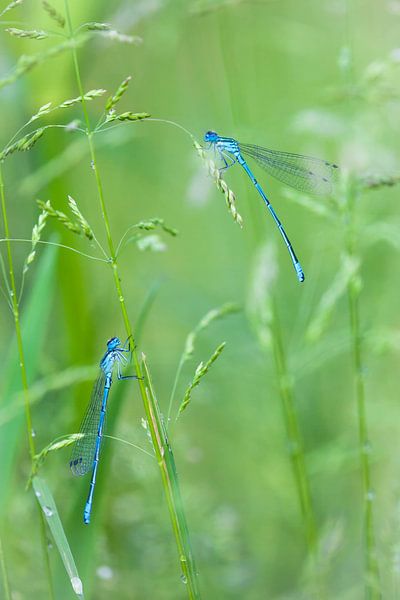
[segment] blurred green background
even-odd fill
[[[199,362],[206,360],[221,341],[228,342],[223,353],[194,394],[192,403],[170,432],[203,595],[206,599],[307,599],[308,564],[305,536],[291,468],[273,355],[267,341],[260,345],[260,323],[254,316],[254,301],[273,291],[295,399],[325,567],[323,575],[327,598],[348,600],[363,598],[363,509],[347,300],[344,249],[345,218],[336,207],[344,202],[339,189],[335,203],[324,198],[315,201],[332,219],[298,204],[306,201],[255,168],[290,236],[307,276],[304,285],[298,284],[286,250],[269,215],[244,173],[236,166],[224,175],[235,195],[245,228],[234,223],[187,135],[163,122],[146,121],[118,127],[95,138],[114,239],[118,240],[129,225],[156,215],[180,231],[176,239],[160,234],[166,252],[142,252],[132,243],[120,257],[120,270],[130,316],[134,324],[151,290],[158,290],[141,334],[139,350],[146,353],[160,405],[165,412],[186,336],[209,310],[230,301],[240,304],[242,311],[215,322],[199,336],[192,364],[186,364],[178,386],[177,403]],[[112,2],[71,0],[74,25],[89,21],[110,22],[117,30],[143,38],[141,45],[119,44],[99,34],[78,51],[85,90],[104,87],[111,94],[128,74],[133,81],[120,103],[121,110],[147,111],[155,118],[173,120],[191,131],[199,141],[208,128],[246,142],[327,158],[358,177],[394,177],[398,171],[400,27],[400,1],[191,1],[134,0]],[[104,446],[92,525],[84,527],[81,515],[89,481],[74,480],[68,468],[69,449],[50,454],[41,471],[53,493],[89,598],[176,599],[186,597],[157,465],[147,456],[124,444],[108,440]],[[398,370],[400,342],[398,295],[400,242],[397,187],[381,187],[357,195],[355,223],[361,262],[360,310],[368,417],[372,450],[375,526],[383,598],[400,598],[400,524]],[[109,268],[62,249],[54,253],[43,245],[27,276],[21,308],[22,318],[34,319],[40,331],[26,336],[30,385],[76,367],[95,365],[104,351],[107,338],[125,333]],[[0,411],[0,439],[13,441],[0,449],[8,462],[1,483],[1,535],[14,600],[48,597],[34,495],[24,489],[30,469],[23,412],[14,413],[20,376],[15,351],[9,353],[14,331],[12,316],[3,297],[0,320],[3,384]],[[53,128],[29,153],[12,155],[3,165],[12,238],[29,238],[38,214],[35,199],[50,200],[57,209],[67,212],[67,193],[75,200],[103,243],[105,238],[85,136]],[[45,102],[59,103],[78,94],[69,52],[43,62],[0,92],[2,146]],[[38,450],[59,436],[76,431],[90,394],[91,380],[71,377],[69,384],[40,396],[32,410]],[[151,450],[141,423],[143,409],[135,382],[115,385],[110,400],[109,429],[117,436]],[[51,47],[56,40],[21,40],[1,34],[0,73],[5,77],[19,58]],[[24,29],[56,28],[38,2],[28,2],[2,17],[24,21]],[[95,250],[51,220],[42,236],[93,254]],[[51,559],[57,598],[75,597],[54,546]],[[66,122],[82,117],[79,106],[46,118],[43,122]],[[36,316],[28,315],[29,299],[40,276],[42,294]],[[14,243],[14,261],[20,272],[30,245]],[[89,105],[91,121],[95,124],[105,102],[100,98]],[[314,338],[306,334],[319,315],[322,324]],[[63,2],[52,2],[63,13]]]

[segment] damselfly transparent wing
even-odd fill
[[[320,159],[302,155],[272,150],[254,145],[240,143],[239,148],[242,153],[252,158],[266,171],[275,178],[285,184],[305,193],[320,195],[330,195],[334,188],[335,181],[337,178],[338,166]]]
[[[82,436],[75,443],[72,453],[70,463],[70,467],[74,475],[78,476],[82,476],[88,472],[93,466],[100,416],[101,406],[104,394],[105,376],[104,372],[100,371],[99,375],[93,387],[90,401],[85,415],[81,424],[79,432]]]

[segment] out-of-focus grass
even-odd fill
[[[275,239],[279,272],[274,290],[293,390],[325,565],[327,597],[357,599],[363,593],[362,498],[355,405],[353,392],[346,294],[338,292],[328,308],[323,299],[348,266],[342,258],[344,227],[341,216],[327,199],[317,200],[328,217],[306,208],[310,200],[291,194],[256,170],[294,242],[307,276],[303,286],[298,286],[283,245],[266,210],[238,168],[224,174],[245,224],[242,232],[227,214],[223,196],[214,188],[187,137],[166,123],[144,122],[100,134],[96,141],[116,240],[128,226],[156,215],[179,230],[178,239],[168,239],[166,252],[147,253],[128,246],[119,262],[133,324],[153,282],[163,281],[141,334],[140,348],[148,357],[162,410],[166,413],[174,376],[187,334],[209,309],[231,301],[244,305],[249,293],[253,260],[260,244]],[[72,2],[74,21],[101,21],[143,38],[141,46],[118,45],[99,37],[79,51],[86,90],[104,87],[111,94],[129,73],[133,78],[120,106],[179,122],[199,139],[210,128],[244,141],[324,157],[361,175],[381,176],[398,175],[399,91],[397,82],[399,13],[397,3],[288,2],[223,2],[195,3],[173,2]],[[227,345],[174,428],[173,443],[202,591],[205,598],[302,598],[307,569],[306,544],[288,454],[272,352],[262,351],[244,312],[216,323],[198,339],[195,365],[224,339]],[[103,459],[111,461],[106,482],[100,479],[97,500],[102,506],[102,519],[91,529],[82,529],[80,512],[86,488],[70,478],[67,451],[52,454],[43,467],[84,580],[95,597],[184,598],[156,466],[147,456],[108,439]],[[355,212],[363,284],[359,301],[374,497],[375,528],[383,598],[396,598],[400,584],[397,565],[399,534],[397,363],[398,359],[398,188],[381,187],[359,194]],[[50,325],[40,357],[38,379],[97,361],[106,339],[122,331],[112,287],[102,265],[62,251],[56,277],[56,301],[46,310]],[[4,164],[12,236],[28,238],[37,219],[36,198],[49,199],[56,208],[65,212],[67,193],[73,197],[96,232],[101,231],[88,155],[75,134],[50,130],[29,154],[10,156]],[[7,484],[8,520],[2,527],[3,548],[12,590],[24,598],[43,598],[47,591],[31,497],[23,491],[29,471],[23,431],[16,438],[18,461]],[[2,90],[2,147],[18,127],[47,102],[57,103],[77,95],[69,55],[62,53]],[[38,449],[58,436],[75,431],[90,393],[89,381],[52,391],[32,409]],[[142,408],[121,390],[111,397],[110,412],[118,413],[114,434],[150,449],[141,424]],[[46,50],[48,40],[20,40],[1,34],[1,74],[7,74],[20,55]],[[37,2],[18,8],[27,26],[50,23]],[[2,355],[6,356],[14,330],[5,302],[0,312]],[[40,261],[27,274],[22,314],[39,273]],[[69,589],[54,551],[53,571],[66,599]],[[87,251],[87,244],[58,227],[63,243]],[[187,364],[176,392],[181,401],[194,370]],[[28,247],[14,244],[15,261],[22,266]],[[352,70],[351,87],[343,63],[348,61]],[[97,105],[89,106],[94,123]],[[89,557],[84,548],[96,548]]]

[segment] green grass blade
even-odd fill
[[[197,572],[190,541],[189,533],[182,501],[174,457],[168,438],[164,422],[153,387],[145,357],[142,353],[142,366],[145,379],[146,393],[148,397],[153,428],[157,435],[156,439],[152,439],[155,453],[161,472],[169,511],[178,551],[182,573],[182,580],[187,586],[188,596],[190,600],[200,599],[200,593],[197,580]]]
[[[54,499],[48,486],[44,479],[36,475],[33,477],[32,482],[36,497],[41,507],[49,527],[70,580],[73,590],[79,598],[84,598],[83,589],[83,585],[78,573],[72,553],[60,519]]]
[[[3,583],[4,595],[5,600],[11,600],[11,593],[8,575],[5,559],[3,547],[3,542],[0,536],[0,566],[2,579]]]

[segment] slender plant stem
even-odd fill
[[[20,322],[18,298],[16,286],[13,262],[11,247],[7,211],[6,206],[4,181],[1,164],[0,166],[0,191],[1,207],[4,226],[4,230],[6,241],[6,247],[8,266],[10,289],[10,294],[16,334],[22,384],[24,396],[25,410],[28,438],[29,451],[32,460],[35,453],[35,446],[33,432],[32,421],[29,398],[29,392],[26,369],[23,345]]]
[[[347,291],[352,345],[353,369],[359,440],[359,449],[364,509],[364,518],[363,523],[365,547],[365,599],[370,600],[376,600],[381,599],[379,569],[377,558],[374,525],[373,505],[374,499],[374,492],[372,488],[371,465],[370,459],[371,451],[368,430],[364,377],[362,359],[362,336],[360,328],[359,301],[360,285],[358,273],[351,278],[347,287]],[[357,261],[355,217],[355,194],[350,183],[347,190],[345,217],[346,227],[346,249],[349,256]]]
[[[5,600],[11,600],[11,592],[8,575],[3,548],[1,536],[0,537],[0,565],[2,576],[4,595]]]
[[[306,472],[303,443],[298,422],[294,401],[292,386],[286,363],[286,358],[283,344],[276,303],[273,300],[273,314],[272,327],[273,351],[277,375],[280,397],[281,397],[291,460],[304,526],[309,553],[315,563],[317,559],[317,532],[308,477]]]
[[[76,48],[72,46],[73,61],[78,89],[82,99],[82,107],[84,115],[92,165],[95,175],[99,201],[105,229],[115,287],[127,336],[132,340],[132,357],[138,379],[140,392],[149,429],[160,470],[165,494],[179,555],[180,564],[185,582],[187,586],[188,597],[192,600],[200,598],[197,582],[197,575],[192,554],[190,548],[186,520],[182,507],[176,473],[171,468],[172,451],[167,439],[161,428],[162,419],[154,394],[150,394],[144,378],[136,349],[132,328],[129,318],[122,287],[106,204],[104,196],[103,187],[98,167],[91,125],[84,96]],[[73,39],[73,30],[68,0],[64,0],[66,17],[70,38]]]
[[[11,249],[10,236],[6,204],[4,180],[1,163],[0,166],[0,198],[6,244],[9,278],[10,297],[14,320],[22,384],[25,410],[25,414],[27,429],[29,452],[32,466],[36,455],[30,403],[29,391],[25,360],[24,350],[21,330],[19,306],[19,301],[17,293],[12,253]],[[54,599],[54,592],[49,560],[48,549],[46,542],[46,535],[44,519],[42,512],[38,505],[42,542],[47,570],[50,599]]]

